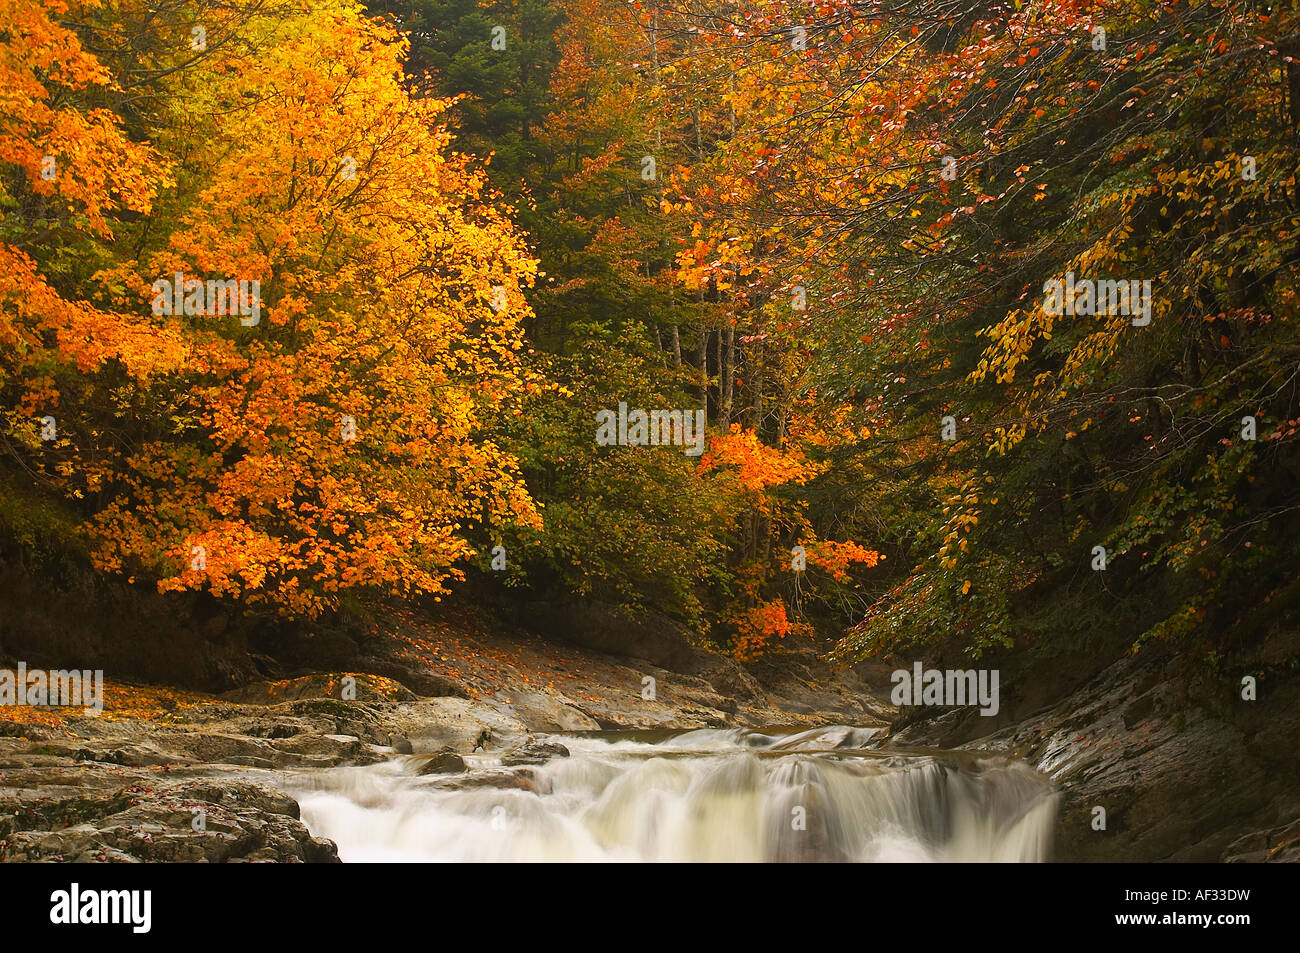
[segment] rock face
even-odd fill
[[[1158,650],[1119,661],[1053,705],[980,737],[980,716],[967,708],[909,726],[893,735],[889,744],[1002,750],[1022,758],[1059,783],[1063,796],[1055,857],[1062,861],[1196,861],[1297,859],[1300,854],[1300,761],[1292,751],[1300,726],[1300,695],[1293,681],[1276,683],[1258,702],[1241,701],[1235,681],[1199,682],[1170,670],[1168,655]],[[1102,815],[1096,809],[1104,809],[1105,830],[1097,829]]]
[[[1300,819],[1291,824],[1264,831],[1256,831],[1241,838],[1229,846],[1224,859],[1228,862],[1300,862]]]
[[[406,614],[386,621],[385,637],[366,644],[363,670],[385,675],[420,693],[483,699],[536,732],[564,732],[609,729],[679,729],[833,724],[884,725],[891,712],[856,672],[835,671],[806,643],[784,643],[778,655],[748,664],[698,648],[675,622],[652,614],[632,622],[607,606],[561,599],[553,604],[518,607],[518,626],[460,608],[441,619]]]

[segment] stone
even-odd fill
[[[467,767],[463,758],[450,747],[443,747],[428,758],[419,769],[417,773],[422,776],[433,774],[450,774],[466,772]]]
[[[566,747],[558,743],[550,742],[537,742],[533,741],[511,750],[502,755],[501,763],[506,766],[537,765],[543,764],[555,757],[570,757],[570,752]]]

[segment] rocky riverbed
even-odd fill
[[[1288,681],[1271,686],[1268,706],[1249,707],[1209,698],[1200,686],[1170,676],[1159,653],[1123,659],[1059,698],[1009,700],[1000,718],[987,720],[970,708],[903,720],[888,703],[888,668],[880,665],[835,672],[810,652],[781,654],[752,666],[694,651],[661,660],[673,667],[520,637],[485,639],[462,634],[453,641],[418,640],[418,649],[373,659],[372,671],[253,681],[218,696],[119,685],[101,716],[11,708],[0,723],[0,859],[8,861],[338,861],[335,844],[308,831],[296,800],[284,792],[311,771],[396,761],[440,790],[487,786],[540,794],[537,767],[566,752],[547,734],[611,729],[672,730],[852,725],[866,730],[867,747],[913,753],[917,748],[972,749],[1020,760],[1057,784],[1062,796],[1051,856],[1059,860],[1294,860],[1300,857],[1300,781],[1292,748],[1300,722],[1300,705]],[[474,752],[487,752],[500,763],[490,771],[465,772]],[[1094,825],[1098,806],[1106,810],[1105,830]]]
[[[59,726],[8,724],[9,737],[0,739],[0,839],[5,860],[291,861],[324,862],[338,860],[333,843],[312,837],[301,821],[297,803],[277,787],[287,770],[371,764],[416,751],[468,750],[486,727],[498,745],[524,744],[527,726],[495,707],[456,697],[388,700],[362,676],[358,701],[306,697],[274,704],[195,703],[152,720],[70,716]]]
[[[535,735],[552,731],[627,728],[685,729],[711,727],[850,723],[884,728],[892,709],[878,703],[852,673],[835,674],[810,653],[746,669],[731,660],[696,652],[687,657],[688,672],[668,670],[645,660],[620,659],[575,647],[551,650],[528,638],[485,640],[463,635],[454,645],[423,641],[425,651],[448,662],[435,668],[426,658],[376,658],[373,667],[389,674],[338,673],[250,683],[218,697],[118,685],[102,715],[34,709],[14,709],[0,725],[0,859],[8,861],[250,861],[329,862],[339,859],[331,841],[313,837],[301,820],[298,803],[281,789],[288,773],[424,756],[416,771],[445,776],[443,784],[465,784],[462,756],[483,748],[501,756],[503,769],[471,782],[528,790],[530,768],[557,753]]]

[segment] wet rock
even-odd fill
[[[1152,693],[1148,692],[1123,710],[1123,720],[1125,727],[1130,730],[1134,729],[1151,715],[1155,710],[1155,701]]]
[[[364,670],[396,681],[420,695],[430,697],[451,697],[470,698],[466,687],[453,679],[433,672],[416,670],[391,660],[365,656],[360,663]]]
[[[449,747],[444,747],[430,757],[425,762],[419,769],[417,773],[422,776],[434,774],[451,774],[464,772],[468,769],[462,757]]]
[[[80,747],[74,754],[74,761],[90,761],[131,766],[158,765],[168,764],[178,760],[175,755],[162,752],[155,746],[151,745],[129,744],[114,748],[92,747]]]
[[[752,706],[767,707],[770,703],[762,687],[752,675],[732,659],[720,656],[714,668],[702,674],[713,688],[731,701],[732,706],[729,710],[734,713],[739,701]]]
[[[871,677],[876,674],[869,665],[847,670],[837,669],[810,648],[784,647],[745,664],[744,669],[751,680],[761,686],[762,692],[754,702],[741,697],[743,703],[740,713],[744,722],[759,726],[772,723],[772,708],[778,709],[781,716],[793,714],[806,716],[805,720],[814,724],[838,723],[865,726],[884,724],[895,715],[893,707],[880,700],[889,698],[889,683],[887,677],[883,688]],[[716,686],[734,686],[734,680],[724,672],[705,676]]]
[[[241,732],[250,736],[274,740],[293,738],[299,735],[318,730],[318,726],[309,719],[290,718],[263,719],[251,718],[240,720],[247,723],[240,726]]]
[[[566,747],[558,743],[533,741],[506,752],[501,759],[501,763],[506,766],[535,765],[543,764],[555,757],[570,757],[570,752]]]
[[[543,731],[572,731],[597,730],[600,726],[596,720],[573,704],[561,694],[514,691],[512,695],[511,709],[514,714],[531,729]]]
[[[505,790],[516,790],[539,794],[551,794],[551,783],[548,777],[540,775],[528,768],[518,768],[513,770],[486,771],[439,778],[428,783],[428,787],[439,790],[463,791],[490,788]]]
[[[277,752],[291,757],[285,762],[286,766],[298,765],[331,766],[346,764],[357,765],[373,763],[384,759],[384,755],[368,744],[364,744],[355,735],[325,734],[321,735],[302,735],[273,743]]]
[[[453,697],[438,697],[398,706],[385,714],[392,728],[410,741],[415,754],[432,753],[446,745],[462,751],[469,751],[484,728],[488,728],[496,743],[508,746],[522,741],[527,736],[527,729],[523,722],[509,713],[479,702]]]
[[[0,733],[0,860],[112,862],[157,861],[261,862],[336,862],[338,853],[333,843],[313,838],[300,819],[297,803],[270,783],[255,781],[263,771],[367,764],[393,757],[395,749],[452,752],[438,764],[442,770],[466,770],[452,745],[466,751],[485,726],[507,746],[527,738],[523,724],[496,708],[469,700],[449,697],[406,702],[300,698],[269,705],[215,702],[174,710],[161,721],[69,717],[63,727],[46,730],[19,724]],[[534,778],[507,775],[493,782],[524,791],[537,788]]]
[[[330,841],[314,838],[300,820],[298,804],[286,794],[268,786],[234,779],[184,781],[153,788],[137,783],[110,793],[57,801],[50,798],[15,815],[13,826],[0,842],[0,852],[6,861],[147,862],[234,862],[238,861],[337,862],[337,847]]]
[[[24,738],[33,741],[41,741],[57,739],[62,736],[57,729],[48,726],[37,724],[27,724],[5,721],[0,723],[0,737]]]
[[[1300,818],[1289,824],[1268,830],[1254,832],[1243,837],[1232,843],[1225,852],[1224,862],[1284,862],[1295,863],[1300,862]]]
[[[357,701],[344,701],[327,698],[313,698],[290,702],[285,707],[295,715],[327,721],[332,727],[329,733],[352,735],[369,743],[383,744],[390,735],[391,729],[382,703],[368,703]]]

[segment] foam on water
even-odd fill
[[[344,861],[1040,861],[1047,859],[1059,799],[1051,783],[1026,764],[961,752],[888,755],[865,748],[876,730],[839,727],[792,733],[761,733],[742,729],[690,731],[651,742],[635,735],[551,735],[572,753],[531,769],[533,791],[496,787],[448,788],[462,781],[417,777],[420,758],[405,758],[365,768],[343,768],[297,776],[291,784],[312,834],[335,840]],[[502,770],[496,756],[467,757],[471,775]]]

